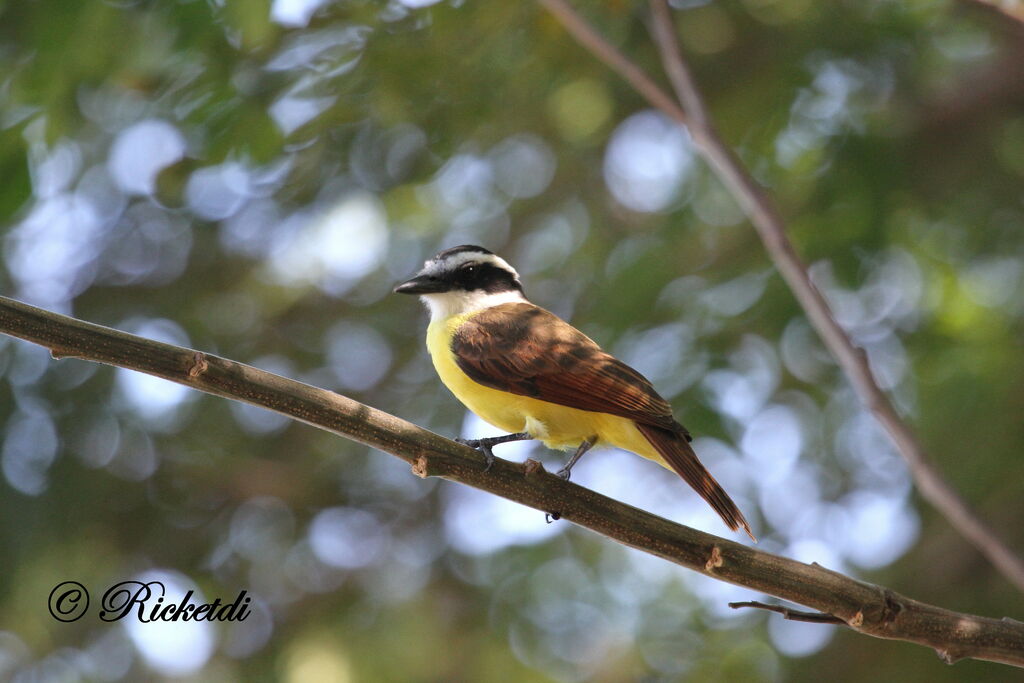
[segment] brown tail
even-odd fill
[[[662,428],[636,423],[639,430],[665,460],[720,516],[730,529],[737,530],[742,527],[751,538],[756,541],[744,516],[732,500],[702,464],[683,435]]]

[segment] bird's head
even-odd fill
[[[424,267],[412,278],[396,286],[394,292],[419,295],[431,310],[432,318],[445,317],[509,302],[525,300],[518,274],[515,269],[499,256],[482,247],[471,245],[463,245],[444,250],[425,262]]]

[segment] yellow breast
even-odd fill
[[[459,326],[479,312],[475,311],[432,321],[427,331],[427,347],[436,370],[442,381],[465,406],[485,421],[509,433],[526,431],[550,448],[564,449],[575,448],[582,442],[596,435],[599,442],[616,446],[660,462],[661,458],[637,429],[632,420],[604,413],[581,410],[490,388],[474,381],[459,368],[451,348],[451,341]]]

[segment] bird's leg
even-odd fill
[[[568,463],[560,470],[556,474],[567,481],[570,477],[571,469],[582,456],[585,453],[593,446],[598,437],[595,435],[582,442],[578,447]]]
[[[520,432],[496,437],[487,437],[479,439],[469,439],[455,438],[456,442],[466,445],[478,450],[485,456],[486,462],[485,471],[489,471],[493,465],[495,457],[491,449],[494,445],[510,442],[524,440],[528,440],[533,438],[528,432]]]

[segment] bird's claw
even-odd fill
[[[485,462],[484,472],[489,472],[492,468],[495,461],[495,457],[491,450],[490,446],[482,443],[478,448],[485,458],[486,464]]]
[[[468,446],[477,450],[483,454],[486,462],[484,470],[486,472],[490,471],[494,464],[495,457],[489,444],[480,439],[470,439],[456,438],[455,442]]]
[[[566,481],[570,481],[571,469],[567,468],[563,468],[556,472],[556,476],[557,476]]]

